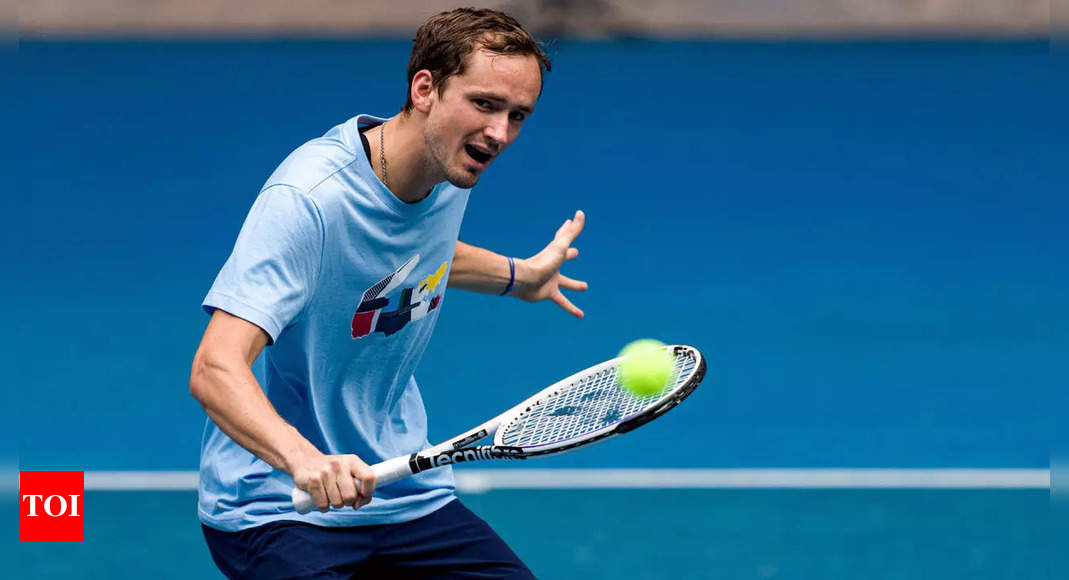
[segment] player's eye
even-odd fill
[[[526,114],[519,112],[514,112],[510,114],[510,119],[517,122],[522,122],[526,119]]]
[[[481,109],[488,110],[492,109],[492,104],[489,100],[483,99],[473,99],[474,104]]]

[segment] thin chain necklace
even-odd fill
[[[382,180],[387,189],[389,189],[387,174],[387,166],[384,151],[384,132],[385,122],[380,125],[380,161],[382,176]]]

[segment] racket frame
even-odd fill
[[[684,345],[671,345],[663,348],[670,348],[675,355],[685,352],[696,357],[695,369],[686,383],[665,392],[655,403],[624,419],[580,436],[548,444],[525,447],[504,445],[501,440],[504,432],[501,428],[533,411],[580,379],[615,367],[623,357],[618,357],[578,372],[543,389],[501,414],[448,440],[407,456],[399,456],[370,466],[376,477],[376,487],[380,487],[428,470],[463,462],[490,459],[518,459],[563,453],[628,432],[662,415],[677,405],[694,391],[703,379],[706,371],[706,364],[700,350]],[[293,503],[299,513],[306,513],[315,508],[311,495],[298,488],[293,488]],[[471,445],[490,436],[494,437],[492,445]]]
[[[384,485],[427,470],[455,463],[487,459],[520,459],[562,453],[628,432],[660,416],[677,405],[695,390],[704,377],[707,366],[699,350],[683,345],[671,345],[672,353],[689,352],[697,359],[694,371],[685,384],[665,392],[657,402],[626,418],[581,436],[548,444],[525,447],[505,445],[501,439],[504,432],[501,428],[531,412],[578,380],[610,369],[619,364],[620,356],[573,374],[547,387],[495,417],[446,441],[407,456],[400,457],[372,466],[376,473],[378,485]],[[492,435],[494,444],[477,446],[470,445]],[[381,475],[377,466],[383,466]],[[386,463],[392,463],[386,470]]]

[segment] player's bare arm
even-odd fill
[[[312,495],[318,508],[324,512],[330,507],[352,506],[358,508],[370,502],[375,485],[374,474],[364,462],[354,455],[324,455],[278,414],[252,373],[252,364],[266,345],[269,337],[263,330],[241,318],[216,309],[209,323],[194,359],[190,382],[190,393],[201,403],[209,417],[233,440],[274,467],[290,474],[297,486]]]
[[[530,302],[550,300],[574,316],[582,318],[584,313],[563,294],[562,290],[583,291],[589,287],[585,281],[573,279],[560,273],[563,263],[578,257],[579,250],[572,245],[585,226],[585,214],[578,210],[574,217],[566,221],[557,231],[552,241],[540,252],[528,258],[515,260],[515,277],[513,288],[508,294]],[[485,293],[500,294],[507,288],[511,277],[508,258],[487,250],[458,241],[448,287]]]

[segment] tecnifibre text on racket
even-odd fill
[[[706,366],[701,353],[692,346],[673,345],[663,347],[673,352],[675,363],[672,377],[664,389],[648,396],[636,396],[617,384],[617,367],[623,358],[615,358],[577,373],[550,386],[498,416],[451,439],[413,454],[396,457],[371,466],[380,487],[427,470],[456,463],[493,459],[521,459],[564,452],[627,432],[652,420],[676,406],[695,389],[704,377]],[[298,513],[307,513],[316,508],[313,496],[295,487],[291,497]],[[473,445],[490,435],[494,438],[491,445]]]

